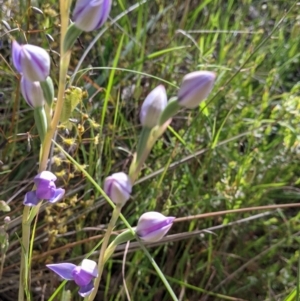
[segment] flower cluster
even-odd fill
[[[145,99],[141,107],[140,116],[142,131],[135,155],[128,174],[119,171],[105,178],[103,185],[103,190],[110,199],[116,206],[116,212],[120,215],[120,210],[131,197],[132,189],[136,176],[140,171],[155,142],[166,129],[173,117],[182,107],[190,109],[195,108],[208,97],[213,88],[216,77],[215,73],[208,71],[195,71],[184,76],[176,97],[168,101],[166,89],[162,84],[152,90]],[[25,100],[36,111],[35,120],[39,122],[43,130],[39,132],[42,137],[45,133],[48,125],[43,109],[46,101],[50,107],[54,96],[53,84],[50,75],[50,57],[46,50],[33,45],[21,45],[13,40],[12,47],[12,53],[13,63],[17,71],[22,75],[21,84],[21,92]],[[72,16],[73,22],[69,27],[66,33],[62,53],[68,52],[82,31],[88,32],[100,28],[108,19],[112,4],[112,0],[77,0]],[[73,281],[80,287],[78,292],[82,297],[86,297],[95,289],[94,284],[94,279],[98,277],[98,268],[96,262],[85,258],[79,266],[69,263],[48,264],[47,267],[63,279]],[[151,211],[141,215],[134,230],[131,229],[131,236],[137,238],[146,243],[152,243],[160,241],[168,232],[174,223],[175,217],[171,216],[165,216],[159,212]],[[55,182],[57,178],[51,171],[43,171],[34,178],[35,189],[26,193],[23,204],[27,206],[35,206],[42,200],[54,203],[62,199],[65,193],[64,188],[57,188]],[[116,243],[111,249],[113,253]],[[118,242],[123,241],[119,238]]]
[[[152,90],[143,103],[140,112],[140,122],[144,128],[152,128],[158,125],[161,126],[170,120],[178,111],[182,107],[190,109],[195,108],[204,100],[207,98],[213,88],[216,76],[214,72],[208,71],[197,71],[188,74],[184,77],[177,96],[168,102],[165,88],[161,85]]]

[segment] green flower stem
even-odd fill
[[[169,293],[174,301],[178,301],[178,299],[170,285],[168,281],[161,270],[152,257],[143,243],[138,237],[137,239],[142,249],[150,261],[152,265],[161,279]]]
[[[60,116],[62,111],[64,100],[64,95],[66,83],[66,79],[71,53],[64,51],[63,44],[69,21],[69,14],[70,0],[60,0],[61,28],[60,26],[61,31],[60,46],[60,65],[59,80],[57,100],[55,111],[50,125],[46,134],[45,139],[42,146],[42,156],[40,161],[40,165],[39,172],[40,172],[46,169],[49,154],[53,137],[60,119]]]
[[[103,262],[106,263],[113,253],[115,249],[118,245],[129,241],[135,238],[136,237],[131,230],[128,229],[118,235],[111,243],[107,248],[105,252]]]
[[[139,156],[139,158],[137,158],[137,154],[135,154],[135,157],[132,162],[129,171],[129,176],[133,184],[135,182],[141,169],[149,154],[154,145],[157,140],[166,130],[172,119],[168,119],[165,123],[160,126],[157,126],[153,128],[148,136],[148,141],[145,143],[144,141],[144,146],[142,152]]]
[[[21,248],[22,252],[21,256],[20,271],[19,286],[18,301],[24,301],[24,291],[28,292],[28,287],[30,286],[28,276],[28,270],[27,272],[28,263],[27,259],[28,259],[29,244],[30,238],[30,223],[28,223],[27,219],[29,215],[30,209],[30,207],[26,206],[25,206],[23,211],[22,222],[22,244]]]
[[[107,248],[110,237],[114,227],[120,215],[122,206],[121,204],[117,204],[113,211],[111,219],[108,225],[107,230],[104,236],[100,251],[98,262],[98,276],[95,280],[94,285],[94,289],[90,295],[84,300],[93,301],[96,296],[101,279],[105,263],[104,259],[105,257],[105,252]]]

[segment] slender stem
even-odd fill
[[[110,237],[117,220],[118,220],[121,211],[122,205],[118,204],[117,204],[113,211],[111,219],[108,225],[107,230],[104,236],[102,245],[100,251],[98,262],[98,276],[95,281],[94,284],[94,289],[90,295],[84,300],[93,301],[96,296],[101,279],[102,274],[103,272],[105,261],[104,255],[108,245],[109,239]]]
[[[143,243],[137,237],[139,244],[146,255],[150,261],[152,265],[161,279],[169,293],[170,294],[173,301],[178,301],[178,299],[175,294],[169,283],[163,273],[158,266],[155,261],[152,257]]]
[[[47,165],[47,162],[51,146],[52,140],[54,136],[56,129],[60,119],[61,112],[63,107],[64,99],[64,95],[66,83],[66,79],[71,53],[70,51],[64,52],[63,46],[64,40],[68,25],[69,21],[69,11],[70,1],[60,0],[60,5],[61,23],[60,30],[61,34],[60,45],[60,59],[59,82],[57,100],[55,111],[50,125],[44,140],[43,146],[42,157],[40,161],[40,165],[39,170],[40,172],[46,169]]]
[[[46,134],[43,145],[42,157],[40,162],[40,166],[39,170],[40,172],[46,169],[47,165],[47,162],[51,146],[52,140],[54,136],[56,129],[60,119],[61,112],[63,107],[66,79],[67,72],[70,59],[70,51],[62,56],[61,57],[60,66],[59,87],[58,91],[57,102],[53,118]]]
[[[127,230],[120,233],[110,244],[105,251],[103,262],[106,263],[106,261],[110,258],[117,246],[121,244],[129,241],[135,238],[136,237],[135,233],[132,233],[132,231],[128,229]]]
[[[28,224],[27,220],[29,216],[30,207],[26,206],[24,208],[22,219],[22,245],[21,249],[22,251],[21,258],[20,271],[19,288],[18,301],[24,301],[24,291],[28,289],[29,284],[26,280],[27,277],[26,272],[27,274],[27,270],[26,266],[28,265],[27,259],[27,256],[29,248],[30,234],[30,224]]]
[[[155,143],[158,139],[166,130],[168,126],[171,122],[171,118],[163,124],[162,125],[152,129],[152,131],[148,135],[148,139],[147,143],[144,142],[145,146],[142,153],[140,155],[138,159],[137,156],[136,156],[131,165],[130,168],[129,176],[133,184],[135,182],[142,167],[153,147]]]

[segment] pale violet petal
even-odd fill
[[[78,292],[82,297],[86,297],[87,296],[93,291],[94,287],[93,281],[90,282],[90,283],[85,286],[81,286]]]
[[[73,280],[73,276],[72,273],[73,271],[76,267],[77,266],[71,263],[60,263],[58,264],[50,264],[46,265],[46,266],[62,278],[66,280]]]
[[[40,201],[41,200],[37,197],[36,192],[37,191],[30,191],[26,193],[24,199],[23,204],[27,206],[36,206]]]
[[[56,181],[57,178],[52,172],[48,171],[43,171],[40,173],[36,176],[35,176],[34,180],[36,181],[37,179],[37,181],[41,179],[51,181]]]
[[[61,188],[60,188],[56,189],[54,196],[51,199],[47,200],[51,203],[55,203],[63,198],[64,194],[65,194],[65,190]]]
[[[98,276],[98,267],[96,262],[92,260],[88,259],[84,259],[81,264],[81,267],[85,272],[90,274],[91,276],[96,277]]]

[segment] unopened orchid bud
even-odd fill
[[[83,31],[87,32],[95,30],[101,27],[105,23],[108,18],[111,8],[112,0],[77,0],[73,13],[73,20],[76,27]]]
[[[105,179],[104,186],[104,190],[105,192],[115,204],[124,204],[130,197],[130,195],[132,190],[132,186],[131,181],[127,174],[123,172],[119,172],[113,174]]]
[[[27,80],[33,81],[45,81],[49,75],[50,71],[50,57],[46,50],[40,47],[28,44],[23,45],[19,45],[16,41],[13,41],[12,46],[12,53],[13,63],[18,72],[22,74]]]
[[[141,124],[145,127],[152,128],[158,124],[159,123],[159,119],[161,114],[167,105],[167,98],[166,91],[163,85],[159,85],[159,86],[152,90],[147,96],[142,105],[140,113],[140,118]]]
[[[198,106],[201,102],[207,98],[213,87],[215,80],[216,76],[214,72],[206,71],[197,71],[188,74],[184,77],[182,83],[178,92],[178,104],[183,107],[190,108],[194,108]]]
[[[170,229],[172,225],[175,218],[176,217],[166,217],[162,214],[158,212],[147,212],[142,215],[139,220],[136,229],[135,228],[136,233],[140,238],[141,239],[146,242],[156,242],[162,239]]]
[[[23,96],[28,105],[34,108],[40,107],[44,105],[45,100],[44,99],[43,91],[41,87],[40,82],[36,81],[33,82],[27,79],[23,76],[20,83],[22,96]]]

